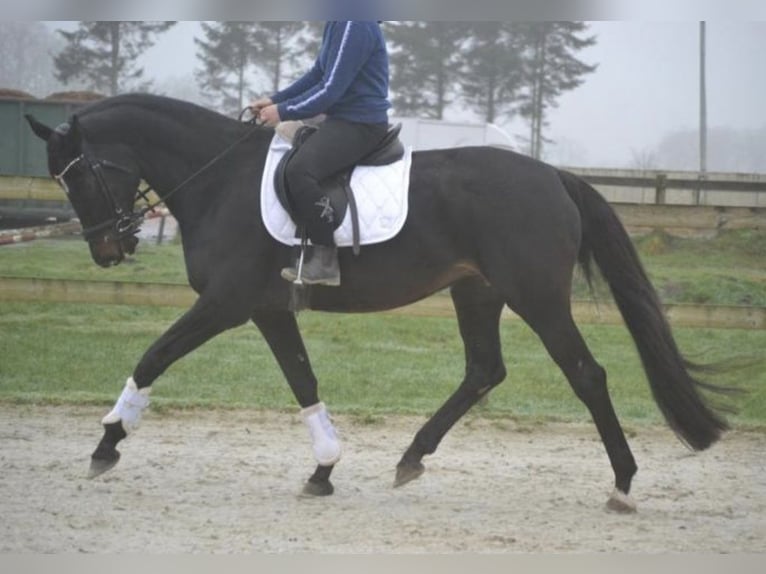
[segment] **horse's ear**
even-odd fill
[[[73,115],[69,123],[69,130],[67,135],[68,143],[73,147],[77,149],[81,148],[82,138],[82,132],[79,120],[77,115]]]
[[[38,121],[33,115],[29,114],[25,114],[25,118],[26,118],[32,130],[36,136],[43,140],[47,142],[53,133],[53,129]]]

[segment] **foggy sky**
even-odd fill
[[[654,148],[666,133],[683,129],[697,129],[699,122],[699,23],[690,21],[674,22],[625,21],[621,22],[589,22],[589,32],[597,36],[596,44],[578,53],[585,62],[598,65],[597,71],[587,76],[583,85],[560,98],[558,108],[550,111],[545,136],[558,142],[557,148],[551,150],[551,161],[571,164],[602,166],[627,166],[633,153]],[[716,21],[707,23],[707,99],[709,127],[756,128],[766,126],[766,22],[732,22]],[[169,79],[190,76],[197,65],[193,36],[200,33],[197,22],[181,22],[166,34],[145,55],[142,62],[147,76],[161,83]],[[523,123],[498,121],[500,125],[513,135],[526,135],[527,128]],[[453,106],[446,119],[457,121],[475,121],[473,115]]]
[[[582,58],[589,63],[599,63],[599,69],[579,88],[560,99],[560,107],[551,114],[549,136],[557,140],[581,141],[587,150],[588,163],[607,164],[619,162],[630,155],[631,148],[637,150],[654,147],[666,132],[682,129],[697,129],[699,124],[699,24],[695,22],[591,22],[591,30],[599,37],[596,45],[581,52]],[[766,22],[708,22],[706,26],[707,46],[707,114],[709,127],[756,128],[766,126],[766,64],[763,58],[766,53]]]

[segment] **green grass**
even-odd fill
[[[664,300],[703,304],[720,304],[766,306],[766,231],[749,230],[720,233],[714,240],[700,240],[675,238],[659,232],[636,241],[640,252],[646,261],[651,278]]]
[[[766,230],[738,230],[722,232],[712,239],[687,239],[670,236],[662,232],[655,232],[634,241],[649,276],[664,302],[671,303],[766,306]],[[575,286],[575,295],[582,297],[590,296],[583,279],[579,276]],[[609,298],[608,290],[597,280],[596,291],[600,298]]]
[[[33,242],[4,246],[0,251],[0,275],[10,277],[24,277],[62,279],[77,279],[97,281],[126,281],[186,284],[187,282],[181,245],[175,242],[158,246],[152,243],[141,242],[136,255],[129,257],[120,265],[104,269],[95,265],[85,242],[77,240],[38,240]]]
[[[65,304],[29,304],[0,302],[0,402],[112,404],[143,352],[183,312],[179,309]],[[384,413],[431,414],[458,385],[464,371],[462,346],[454,319],[372,315],[333,315],[305,312],[299,319],[323,397],[336,412],[351,413],[371,422]],[[650,276],[667,302],[766,305],[766,231],[739,231],[723,233],[713,240],[683,240],[656,233],[635,241]],[[254,326],[245,326],[223,334],[171,367],[155,386],[154,408],[204,407],[294,409],[295,403],[265,343]],[[534,334],[520,322],[504,322],[501,328],[509,376],[478,412],[486,416],[531,419],[588,420],[588,415]],[[160,246],[144,243],[129,263],[105,270],[94,266],[82,241],[40,241],[0,248],[0,274],[7,276],[178,283],[186,283],[181,247],[176,243]],[[596,358],[609,372],[609,387],[619,416],[626,421],[656,422],[660,420],[627,330],[620,326],[586,325],[580,326]],[[706,363],[737,355],[764,358],[766,331],[675,329],[680,348],[691,359]],[[732,374],[721,382],[742,386],[750,394],[735,401],[741,412],[733,420],[747,426],[766,426],[766,372],[763,365]],[[578,294],[588,294],[582,280],[577,281]]]
[[[65,304],[1,304],[0,309],[0,401],[10,403],[111,405],[143,352],[180,313],[175,309]],[[457,386],[464,370],[462,347],[454,319],[383,315],[337,315],[306,312],[298,316],[314,368],[320,381],[321,396],[337,412],[353,414],[365,419],[389,413],[426,415],[434,412]],[[155,408],[219,407],[233,408],[294,409],[296,405],[271,354],[253,325],[226,332],[171,367],[156,383],[153,397]],[[588,421],[588,415],[534,334],[521,322],[504,321],[501,329],[509,378],[492,392],[488,405],[477,410],[483,416],[538,420]],[[609,387],[618,413],[624,421],[653,423],[661,421],[627,331],[621,326],[585,325],[581,328],[594,354],[609,372]],[[766,348],[765,331],[677,329],[679,346],[692,358],[717,361],[736,353],[754,355]],[[739,384],[751,392],[736,402],[741,411],[734,420],[738,424],[757,427],[766,424],[766,375],[762,368],[738,373],[724,382]]]

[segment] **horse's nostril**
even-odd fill
[[[134,235],[125,239],[122,246],[125,253],[129,254],[133,254],[139,241]]]

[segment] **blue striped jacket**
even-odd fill
[[[331,116],[362,123],[386,123],[390,103],[388,99],[389,77],[388,56],[384,38],[379,24],[374,21],[330,21],[325,25],[320,52],[312,68],[288,87],[272,96],[272,101],[277,104],[281,120],[305,119],[323,113]]]

